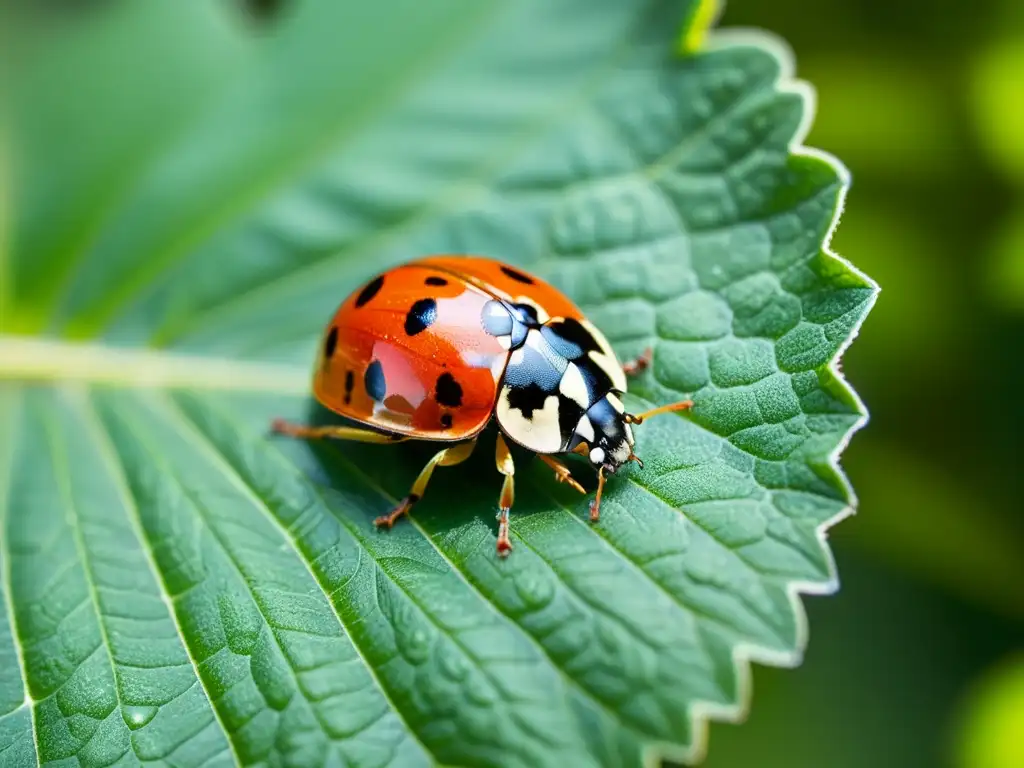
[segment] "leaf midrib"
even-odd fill
[[[0,380],[29,383],[79,382],[137,388],[151,388],[246,391],[285,395],[309,395],[311,370],[301,366],[249,361],[220,357],[182,354],[149,348],[131,348],[44,338],[0,334]]]

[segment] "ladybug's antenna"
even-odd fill
[[[625,414],[625,422],[631,424],[640,424],[646,419],[659,414],[684,410],[691,408],[693,405],[693,400],[686,400],[663,406],[643,412],[637,415]]]

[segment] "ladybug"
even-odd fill
[[[585,493],[556,454],[583,454],[597,470],[598,484],[589,519],[598,521],[605,476],[635,460],[632,426],[657,413],[682,410],[693,406],[689,399],[636,415],[626,413],[619,396],[627,390],[627,375],[646,368],[651,362],[650,350],[635,361],[622,365],[605,337],[569,299],[551,285],[510,265],[488,258],[438,255],[409,262],[375,277],[343,302],[324,331],[316,362],[313,386],[315,397],[325,407],[364,426],[303,426],[276,419],[271,427],[276,432],[302,438],[333,438],[372,443],[395,443],[413,439],[449,443],[426,464],[406,497],[390,512],[374,522],[388,528],[421,499],[435,467],[459,464],[470,457],[479,435],[493,417],[497,421],[496,464],[504,479],[499,502],[497,550],[502,557],[509,553],[509,511],[512,505],[514,465],[505,438],[537,454],[558,479]]]

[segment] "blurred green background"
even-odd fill
[[[881,283],[882,292],[842,367],[872,412],[871,424],[855,436],[842,461],[860,499],[859,515],[838,525],[830,534],[843,588],[834,598],[807,598],[811,640],[804,665],[797,670],[755,669],[752,713],[744,726],[713,725],[707,767],[812,768],[947,766],[1017,768],[1024,765],[1024,512],[1021,447],[1024,430],[1024,5],[1017,0],[982,0],[968,4],[946,0],[819,0],[732,0],[725,9],[720,26],[758,26],[780,35],[797,53],[797,74],[817,87],[819,112],[807,143],[834,153],[850,167],[854,180],[833,247]]]

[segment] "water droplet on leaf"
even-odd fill
[[[135,706],[129,705],[122,707],[122,716],[129,729],[136,730],[143,727],[153,720],[160,708],[153,706]]]

